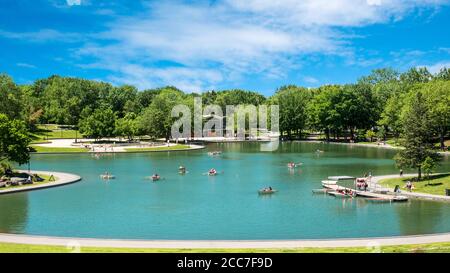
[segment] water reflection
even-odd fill
[[[401,204],[397,204],[400,206],[396,206],[396,210],[398,217],[398,222],[401,232],[405,235],[424,234],[436,232],[437,227],[441,222],[443,217],[443,212],[442,210],[445,204],[438,202],[424,201],[412,200],[407,203]]]
[[[9,194],[0,196],[0,232],[4,233],[15,232],[22,232],[25,228],[28,215],[28,197],[26,193],[19,193],[17,194]]]

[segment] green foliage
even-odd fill
[[[129,140],[132,140],[133,138],[136,134],[138,129],[137,130],[138,125],[136,119],[136,114],[131,112],[125,115],[125,117],[116,120],[115,129],[115,135],[122,136],[127,136]]]
[[[405,106],[403,110],[401,118],[402,118],[403,130],[402,137],[403,139],[402,144],[406,149],[399,151],[395,157],[398,166],[401,167],[418,168],[419,179],[421,178],[422,164],[428,156],[434,160],[438,160],[439,156],[432,150],[432,140],[433,134],[432,125],[430,122],[429,109],[424,101],[423,95],[419,92],[411,92],[406,99]]]
[[[421,166],[424,173],[427,179],[430,175],[434,170],[436,166],[436,161],[432,158],[428,156],[429,157],[426,157],[424,161],[423,161]]]
[[[115,136],[115,129],[116,115],[111,108],[100,108],[95,110],[91,113],[88,113],[89,111],[84,112],[85,117],[80,121],[79,128],[80,132],[85,135],[93,138],[98,139],[106,137],[111,137]]]
[[[5,115],[0,113],[0,162],[4,161],[4,160],[16,162],[20,164],[24,164],[28,162],[30,158],[29,153],[28,145],[30,144],[31,140],[28,134],[26,126],[24,122],[19,120],[12,120]]]
[[[291,137],[292,132],[297,132],[301,138],[301,131],[306,129],[307,116],[306,111],[307,106],[311,97],[311,93],[308,89],[295,86],[286,86],[281,88],[280,88],[270,100],[270,104],[279,105],[280,129],[281,132],[286,132],[289,137]]]
[[[24,106],[22,102],[21,90],[19,88],[14,82],[12,78],[4,74],[0,74],[0,114],[5,114],[11,119],[22,119],[22,112]]]
[[[152,102],[149,107],[146,108],[138,120],[138,130],[143,134],[148,135],[153,138],[158,138],[163,137],[169,139],[171,131],[171,127],[174,122],[177,118],[171,118],[171,111],[174,106],[182,103],[183,99],[183,94],[181,91],[170,89],[163,89],[161,93],[154,97]]]

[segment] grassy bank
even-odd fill
[[[37,146],[35,145],[30,147],[36,150],[37,153],[79,153],[88,152],[89,150],[90,149],[82,148],[71,148],[55,147],[51,147]]]
[[[39,176],[44,179],[43,181],[39,182],[34,182],[33,184],[29,184],[16,186],[12,186],[0,188],[0,192],[3,190],[9,189],[24,188],[37,185],[45,184],[54,182],[58,180],[58,177],[53,176],[55,180],[53,181],[49,181],[50,175],[40,174],[38,173]]]
[[[150,151],[164,151],[177,150],[188,149],[191,147],[188,145],[177,144],[177,145],[167,147],[167,146],[154,147],[142,148],[125,148],[125,151],[130,152]]]
[[[389,246],[385,246],[378,249],[362,247],[323,248],[291,248],[283,249],[277,248],[269,249],[244,249],[240,248],[232,249],[161,249],[156,248],[150,249],[142,248],[114,248],[92,247],[82,247],[79,252],[90,253],[369,253],[373,252],[394,253],[450,253],[450,243],[434,243],[430,244],[409,245]],[[28,245],[22,244],[0,243],[0,253],[58,253],[73,252],[73,250],[63,246]]]
[[[412,192],[416,192],[425,193],[439,195],[445,195],[445,189],[450,188],[450,173],[431,175],[429,179],[422,180],[417,182],[417,181],[413,183],[415,188]],[[396,185],[399,185],[401,190],[406,190],[404,187],[406,182],[412,179],[412,177],[399,177],[397,178],[393,178],[380,180],[379,184],[385,187],[391,188],[395,188]]]

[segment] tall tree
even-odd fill
[[[111,137],[115,136],[115,127],[116,115],[111,108],[98,108],[93,111],[89,114],[90,113],[82,113],[86,116],[80,120],[79,127],[80,132],[84,135],[98,139],[106,137]]]
[[[418,178],[421,179],[422,173],[422,165],[426,158],[429,157],[437,161],[439,157],[437,153],[432,150],[433,129],[431,124],[427,105],[424,101],[422,93],[412,91],[406,101],[406,103],[402,115],[403,130],[402,137],[402,143],[405,149],[399,151],[395,157],[398,166],[405,167],[416,168],[418,172]]]
[[[450,127],[450,81],[433,81],[419,86],[419,92],[422,93],[429,112],[428,121],[431,125],[433,130],[438,135],[441,149],[445,149],[445,145],[444,141]]]
[[[21,92],[20,88],[15,84],[12,78],[5,74],[0,74],[0,112],[6,115],[12,119],[22,119],[22,111],[24,106],[21,99],[22,99]]]
[[[171,131],[171,127],[173,123],[177,118],[171,118],[171,112],[172,108],[176,105],[182,103],[183,98],[183,94],[181,91],[170,89],[163,89],[161,93],[154,98],[150,106],[145,109],[142,114],[139,118],[139,131],[140,131],[154,138],[164,137],[167,141],[170,137]]]
[[[19,120],[12,120],[4,114],[0,114],[0,162],[5,160],[10,161],[16,162],[20,164],[24,164],[28,162],[30,158],[29,155],[29,149],[28,147],[31,141],[30,137],[28,135],[27,129],[25,123]]]
[[[271,99],[269,104],[279,105],[280,125],[280,129],[281,133],[286,132],[290,139],[293,132],[300,137],[302,132],[305,128],[307,119],[306,108],[309,101],[311,97],[310,91],[305,88],[301,88],[296,86],[285,86],[279,89]]]

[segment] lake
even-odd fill
[[[311,191],[321,187],[321,180],[332,175],[362,176],[366,171],[376,175],[399,173],[392,160],[395,150],[320,143],[283,142],[276,152],[261,152],[260,143],[241,143],[209,144],[206,149],[194,151],[103,155],[99,159],[87,154],[57,155],[33,155],[30,167],[34,170],[49,170],[73,173],[82,176],[82,182],[56,188],[0,196],[0,232],[40,235],[105,238],[144,239],[313,239],[407,235],[444,232],[450,232],[450,204],[436,202],[411,200],[405,203],[372,203],[361,198],[341,199],[326,195],[313,195]],[[271,186],[279,191],[271,196],[258,196],[257,190],[267,186]],[[113,173],[117,178],[109,181],[102,181],[98,176],[105,171]],[[164,179],[155,183],[143,178],[157,172]],[[450,171],[450,161],[447,156],[437,171]],[[292,171],[285,166],[290,161],[303,162],[302,166]],[[203,175],[211,168],[216,168],[220,174],[214,177]],[[183,175],[178,174],[178,165],[185,165],[189,173]],[[215,157],[208,156],[207,151],[222,150],[222,155]],[[324,150],[319,155],[317,149]]]

